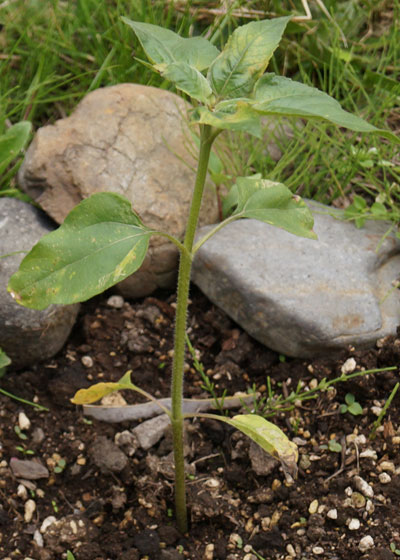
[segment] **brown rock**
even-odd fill
[[[84,198],[98,191],[112,191],[127,197],[146,225],[163,230],[179,238],[183,237],[195,176],[193,169],[195,162],[189,151],[194,149],[185,117],[189,107],[181,98],[170,92],[136,84],[121,84],[92,91],[80,103],[70,117],[39,129],[27,153],[19,174],[19,184],[56,222],[61,223],[69,211]],[[148,294],[158,287],[168,287],[174,284],[178,254],[176,248],[162,237],[153,236],[148,255],[139,272],[122,282],[120,288],[124,295],[133,297]],[[200,223],[215,223],[218,218],[216,193],[209,187],[205,191]]]

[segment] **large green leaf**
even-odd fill
[[[153,24],[134,21],[122,16],[123,21],[133,29],[150,61],[154,64],[170,64],[174,62],[183,62],[195,68],[200,71],[206,69],[219,54],[219,50],[206,39],[201,37],[184,38],[170,30]]]
[[[205,104],[208,104],[212,91],[207,79],[195,68],[183,62],[176,62],[166,65],[162,64],[155,66],[155,69],[160,71],[161,75],[174,83],[176,87],[193,98]]]
[[[251,108],[250,99],[235,99],[222,101],[215,106],[214,111],[202,106],[197,108],[192,114],[192,122],[203,124],[207,124],[219,129],[224,129],[248,132],[258,138],[262,138],[262,130],[261,121],[258,113]]]
[[[297,467],[298,453],[296,444],[290,441],[281,429],[274,424],[262,417],[254,414],[247,414],[245,415],[235,415],[232,419],[222,416],[219,419],[231,425],[242,432],[254,441],[269,454],[277,459],[281,462],[285,474],[289,474],[294,479],[297,475]]]
[[[6,133],[0,136],[0,175],[7,167],[16,157],[25,146],[29,138],[32,126],[29,121],[22,121],[10,127],[6,132]]]
[[[220,98],[232,98],[245,96],[251,93],[257,80],[264,72],[267,67],[273,53],[277,47],[290,17],[281,17],[269,20],[255,21],[237,28],[230,37],[223,50],[213,62],[209,68],[208,77],[214,92]]]
[[[86,300],[110,287],[136,271],[142,263],[146,254],[151,231],[143,225],[127,199],[114,193],[97,193],[82,202],[71,211],[60,228],[44,236],[33,248],[23,260],[18,271],[10,279],[8,290],[19,304],[36,309],[43,309],[53,303],[68,304]]]
[[[316,240],[316,235],[312,228],[314,223],[313,217],[307,206],[299,197],[294,195],[284,184],[262,179],[258,174],[251,177],[239,177],[231,189],[223,204],[223,212],[225,217],[229,215],[236,215],[240,218],[256,219],[287,231],[296,235]]]
[[[400,139],[389,131],[378,129],[361,118],[344,110],[337,101],[325,93],[317,89],[281,76],[271,73],[263,75],[256,84],[253,96],[255,101],[252,108],[263,114],[273,114],[311,118],[322,119],[355,131],[376,133],[400,144]]]

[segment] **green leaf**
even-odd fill
[[[195,68],[184,62],[176,62],[168,65],[157,65],[153,68],[160,71],[161,75],[175,84],[178,89],[189,95],[193,98],[205,104],[208,104],[212,91],[207,79]]]
[[[207,124],[219,129],[225,129],[230,130],[243,131],[253,135],[258,138],[262,138],[262,129],[259,115],[249,105],[250,99],[235,99],[223,101],[217,104],[212,111],[206,107],[199,107],[193,112],[191,120],[195,123],[203,124]]]
[[[400,144],[400,140],[392,132],[378,129],[361,118],[342,109],[339,103],[327,94],[317,89],[281,76],[270,73],[263,76],[259,79],[255,87],[253,108],[263,114],[274,114],[307,118],[321,119],[355,131],[376,133]]]
[[[223,50],[210,66],[208,76],[212,89],[219,98],[232,98],[246,96],[251,93],[257,80],[265,71],[274,51],[277,47],[290,17],[282,17],[269,20],[255,21],[237,28],[230,37]]]
[[[11,360],[4,351],[0,348],[0,369],[4,368],[11,364]]]
[[[171,30],[152,24],[134,21],[122,16],[122,20],[132,28],[140,42],[149,60],[154,64],[171,64],[175,62],[183,62],[195,68],[200,71],[206,69],[219,54],[219,50],[206,39],[202,37],[182,38]]]
[[[355,396],[353,394],[349,393],[348,392],[345,396],[345,401],[347,405],[352,405],[355,401]]]
[[[97,193],[82,202],[71,211],[59,229],[44,236],[33,248],[23,260],[18,271],[10,279],[8,290],[20,304],[37,309],[43,309],[53,303],[68,304],[86,300],[102,292],[132,274],[141,266],[147,251],[151,231],[143,225],[127,199],[115,193]]]
[[[297,467],[298,453],[296,444],[290,441],[281,429],[274,424],[262,417],[254,414],[248,414],[246,415],[237,415],[230,419],[226,417],[220,417],[221,420],[231,425],[242,432],[254,441],[269,454],[279,460],[285,473],[290,475],[294,479],[297,475]]]
[[[17,157],[19,153],[25,146],[29,138],[32,126],[30,122],[26,121],[22,121],[10,127],[6,132],[6,133],[0,136],[0,174],[4,172],[8,165]]]
[[[361,405],[357,402],[355,402],[349,406],[348,407],[348,412],[355,416],[357,415],[361,415],[363,412]]]
[[[240,177],[230,191],[223,204],[223,212],[224,216],[231,214],[243,218],[255,219],[283,229],[293,234],[312,239],[317,239],[316,235],[312,230],[314,222],[312,214],[304,202],[290,191],[284,184],[262,179],[260,174],[250,177]]]

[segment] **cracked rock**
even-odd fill
[[[186,116],[189,106],[179,97],[171,92],[137,84],[120,84],[93,91],[84,98],[69,117],[39,129],[27,153],[18,177],[20,186],[57,222],[61,223],[69,211],[84,198],[96,192],[109,191],[121,194],[130,200],[135,210],[147,226],[167,232],[179,238],[183,238],[195,177],[193,169],[195,162],[189,148],[191,133],[186,124]],[[177,248],[163,237],[153,235],[147,256],[140,270],[119,285],[121,293],[128,297],[142,297],[158,288],[174,287],[178,257]],[[209,184],[205,191],[200,221],[203,225],[218,221],[218,207],[216,194]]]

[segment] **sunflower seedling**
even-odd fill
[[[223,221],[215,226],[204,238],[194,241],[213,141],[223,130],[244,131],[259,138],[263,136],[262,117],[272,115],[322,120],[360,132],[368,132],[398,141],[391,132],[379,130],[358,117],[343,110],[338,102],[319,90],[266,71],[271,58],[291,17],[280,17],[275,19],[251,22],[235,29],[221,51],[204,37],[183,38],[170,30],[155,25],[123,19],[133,30],[149,61],[149,65],[193,101],[190,122],[199,130],[199,150],[197,170],[185,235],[183,241],[161,231],[151,229],[144,224],[127,199],[114,193],[97,193],[83,201],[71,211],[59,229],[43,237],[21,263],[19,271],[11,278],[8,289],[18,303],[41,310],[51,304],[70,304],[86,300],[104,291],[134,273],[143,264],[151,235],[161,235],[174,243],[180,252],[175,329],[174,356],[172,371],[171,409],[162,408],[171,420],[175,466],[175,501],[177,526],[184,533],[188,530],[183,447],[183,428],[185,415],[182,410],[184,375],[185,339],[192,260],[200,246],[223,227],[239,219],[253,218],[284,229],[293,234],[315,240],[313,218],[306,204],[283,184],[264,179],[259,175],[238,178],[223,203]],[[252,414],[237,415],[232,418],[207,414],[240,430],[281,461],[284,471],[294,477],[297,469],[297,448],[278,427],[259,416]],[[72,401],[77,404],[91,403],[116,390],[131,389],[156,402],[154,397],[131,383],[128,373],[117,383],[100,383],[86,390],[79,390]]]

